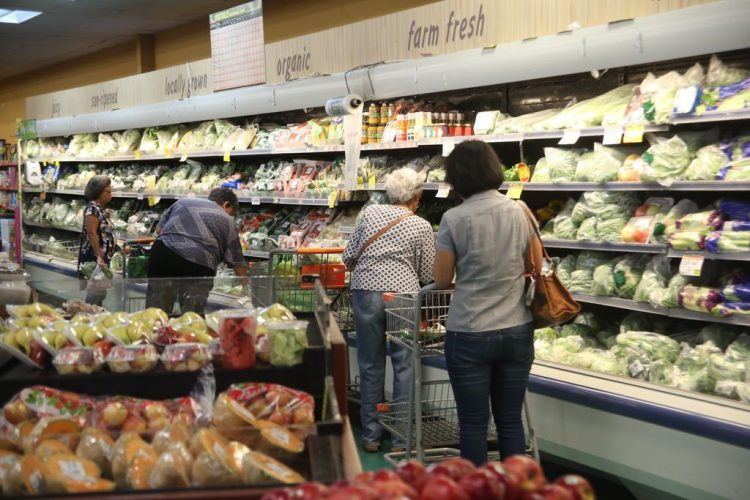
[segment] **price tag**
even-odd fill
[[[54,163],[55,166],[60,167],[60,162],[59,160],[55,160]]]
[[[141,158],[141,154],[142,154],[140,150],[136,150],[134,153],[134,159],[136,160],[140,160]]]
[[[368,180],[368,186],[371,190],[376,188],[376,176],[371,174]]]
[[[442,181],[439,185],[438,190],[436,196],[436,198],[447,198],[449,194],[450,190],[450,185]]]
[[[516,200],[520,199],[523,189],[523,183],[519,182],[512,182],[509,186],[506,196],[511,199],[516,199]]]
[[[563,136],[558,144],[563,145],[570,145],[575,144],[578,140],[580,136],[580,129],[567,129],[563,131]]]
[[[226,163],[230,162],[230,156],[231,152],[229,151],[225,151],[223,157],[223,161]]]
[[[159,203],[161,199],[160,196],[153,196],[153,195],[148,197],[148,204],[151,208],[152,207]]]
[[[164,150],[164,156],[168,158],[171,158],[173,155],[173,153],[171,149],[167,147],[165,147]]]
[[[524,163],[522,162],[517,164],[517,171],[519,178],[522,182],[526,182],[530,180],[531,173],[530,172],[530,168]]]
[[[622,143],[640,143],[643,141],[643,137],[645,130],[645,125],[642,123],[635,123],[633,124],[629,124],[625,126],[622,141]]]
[[[358,176],[357,181],[357,189],[360,190],[364,189],[364,180],[363,176]]]
[[[254,205],[260,205],[261,201],[260,202],[260,197],[252,197],[251,200],[251,204]]]
[[[452,151],[454,150],[456,143],[453,141],[446,141],[442,143],[442,156],[445,157],[449,156]]]
[[[621,143],[622,139],[623,131],[623,127],[604,127],[603,142],[602,140],[603,145],[616,145]]]
[[[184,162],[187,161],[188,155],[187,151],[186,153],[185,151],[180,158],[179,160],[180,162]]]
[[[686,255],[681,258],[679,269],[679,274],[686,276],[697,277],[701,276],[702,267],[704,262],[704,257],[701,255]]]
[[[328,200],[328,204],[329,208],[334,208],[336,204],[337,198],[337,193],[334,189],[329,195]]]
[[[143,193],[138,193],[137,195],[137,199],[139,200],[143,200],[144,196]]]

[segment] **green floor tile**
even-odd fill
[[[390,443],[387,437],[384,441],[380,452],[376,453],[369,453],[364,451],[361,428],[355,424],[352,428],[358,451],[362,465],[363,471],[375,471],[384,468],[391,468],[391,465],[384,459],[384,453],[390,449]]]

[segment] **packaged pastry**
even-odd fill
[[[197,371],[207,366],[210,362],[210,355],[206,345],[198,343],[182,343],[167,346],[161,357],[162,363],[168,371]]]
[[[148,344],[140,345],[117,345],[112,348],[106,360],[110,370],[116,373],[140,373],[150,371],[154,369],[158,363],[159,357],[156,347]]]
[[[102,476],[108,478],[112,478],[112,457],[115,444],[111,437],[106,433],[99,429],[94,427],[87,427],[81,435],[77,446],[75,450],[76,455],[82,458],[89,460],[94,463],[99,467]]]
[[[58,352],[53,361],[54,366],[58,372],[63,375],[80,374],[89,374],[100,371],[105,362],[103,353],[100,349],[89,347],[69,347]]]

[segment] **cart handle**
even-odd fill
[[[153,243],[155,240],[155,238],[149,237],[146,238],[134,239],[124,241],[124,244],[140,244]]]
[[[326,248],[304,247],[306,248],[298,248],[297,253],[301,255],[318,254],[340,254],[344,252],[344,247]]]

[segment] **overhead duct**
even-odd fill
[[[324,106],[329,98],[357,91],[367,98],[384,99],[500,84],[687,57],[750,47],[750,31],[746,28],[750,15],[750,2],[743,0],[721,0],[713,3],[672,11],[661,14],[506,44],[490,49],[477,49],[408,61],[383,64],[328,76],[315,77],[272,86],[265,85],[226,91],[207,96],[199,96],[184,100],[71,117],[37,121],[39,137],[62,136],[86,132],[100,132],[270,113]]]

